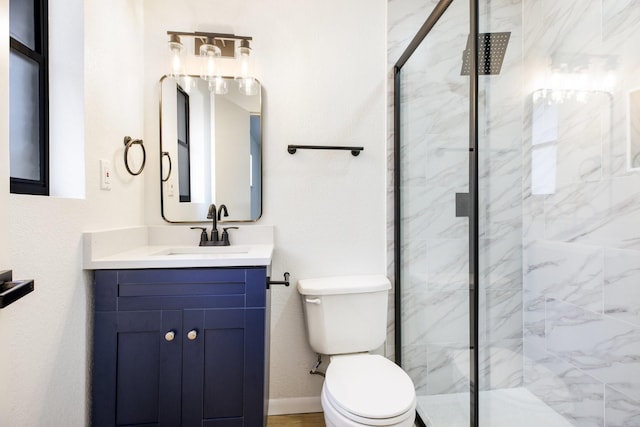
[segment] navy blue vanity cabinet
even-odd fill
[[[92,426],[242,427],[264,426],[266,417],[266,376],[268,333],[267,325],[268,313],[265,267],[250,268],[203,268],[124,270],[95,270],[93,292],[95,305],[92,380]]]

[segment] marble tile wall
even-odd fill
[[[524,386],[576,426],[640,426],[640,183],[640,171],[627,169],[628,92],[640,88],[640,55],[636,54],[640,25],[640,1],[629,0],[481,0],[481,32],[512,31],[501,75],[480,77],[480,187],[482,387],[489,388]],[[466,256],[466,222],[451,217],[454,193],[467,190],[461,172],[466,172],[467,83],[459,77],[460,55],[466,41],[465,1],[454,0],[448,15],[408,69],[404,91],[412,107],[403,117],[405,165],[401,184],[406,191],[402,219],[405,235],[402,250],[407,267],[403,271],[403,318],[404,364],[422,394],[468,391]],[[388,0],[388,48],[390,82],[394,63],[437,1]],[[392,177],[389,173],[389,252],[393,251]],[[394,129],[389,115],[389,165],[393,161],[392,138]],[[556,70],[574,73],[558,83]],[[604,79],[611,71],[615,77],[613,83]]]
[[[522,206],[523,218],[524,385],[550,406],[577,426],[639,426],[640,400],[640,228],[640,171],[627,169],[627,97],[630,90],[640,86],[640,58],[634,50],[640,28],[640,2],[629,0],[574,0],[559,2],[551,0],[523,0],[523,41],[524,87],[532,89],[523,95],[524,105],[522,169],[524,173]],[[566,73],[579,66],[589,78],[581,97],[575,85],[578,73],[559,85],[552,72],[563,68]],[[603,76],[610,71],[615,72],[615,85],[602,87]]]

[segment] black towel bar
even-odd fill
[[[34,280],[13,280],[11,270],[7,270],[5,271],[0,271],[0,308],[3,308],[21,298],[34,290]]]
[[[352,156],[359,156],[360,152],[364,150],[364,147],[348,146],[335,146],[313,145],[288,145],[287,150],[290,154],[295,154],[298,149],[308,149],[331,150],[346,150],[351,151]]]

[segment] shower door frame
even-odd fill
[[[469,34],[475,35],[469,39],[470,60],[469,117],[469,189],[468,198],[469,238],[469,305],[470,395],[470,427],[480,427],[479,420],[479,297],[478,289],[479,283],[479,257],[478,148],[478,53],[479,0],[469,0],[470,21]],[[395,306],[394,315],[395,332],[394,339],[396,362],[402,367],[402,336],[401,253],[401,166],[400,156],[401,144],[400,108],[401,104],[401,74],[402,68],[443,15],[454,0],[440,0],[432,12],[394,65],[394,93],[393,112],[394,134],[394,242],[394,277],[395,285],[394,302]],[[426,425],[418,414],[417,421],[422,426]]]

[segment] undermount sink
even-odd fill
[[[198,246],[196,247],[175,247],[162,250],[153,254],[155,256],[174,256],[187,255],[191,256],[196,255],[208,256],[217,255],[229,255],[246,254],[250,251],[250,246]]]

